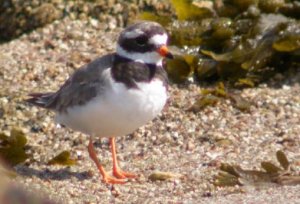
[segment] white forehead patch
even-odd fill
[[[157,34],[155,35],[149,39],[149,41],[151,44],[158,45],[166,45],[168,36],[166,35],[168,34]]]
[[[131,31],[125,31],[124,36],[129,39],[130,38],[135,38],[144,34],[144,32],[140,29],[135,29]]]

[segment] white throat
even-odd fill
[[[150,52],[141,53],[135,52],[128,52],[125,50],[119,45],[117,45],[116,51],[118,55],[119,55],[126,58],[130,59],[134,61],[150,64],[162,65],[162,63],[163,57],[158,53],[154,51]]]

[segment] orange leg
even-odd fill
[[[136,178],[136,175],[133,174],[128,172],[123,172],[125,171],[121,170],[118,164],[117,157],[115,142],[115,138],[113,136],[111,139],[110,137],[110,142],[112,155],[113,163],[113,175],[118,178],[120,179],[131,178]]]
[[[116,178],[114,178],[108,175],[108,174],[100,163],[97,157],[92,140],[93,139],[90,139],[88,147],[88,151],[91,159],[93,160],[97,167],[99,171],[102,176],[103,181],[104,183],[113,184],[122,184],[127,183],[124,180]]]

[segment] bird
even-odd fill
[[[117,40],[115,52],[104,55],[99,57],[77,69],[63,84],[56,92],[36,93],[28,94],[26,102],[32,105],[55,111],[55,122],[79,132],[89,135],[89,143],[87,148],[90,156],[102,177],[102,182],[109,184],[125,184],[129,179],[138,177],[135,174],[125,171],[120,168],[117,156],[115,141],[115,137],[122,136],[132,133],[137,129],[152,120],[163,110],[168,98],[168,79],[166,71],[164,68],[164,58],[168,58],[172,59],[173,55],[168,48],[168,35],[165,29],[158,23],[150,21],[142,21],[130,25],[121,32]],[[93,143],[94,139],[101,138],[109,138],[110,148],[112,155],[113,167],[111,176],[103,167],[98,159]]]

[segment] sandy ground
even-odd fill
[[[169,102],[163,113],[153,121],[130,135],[118,138],[117,145],[121,166],[125,169],[138,174],[139,178],[122,185],[109,186],[101,183],[98,173],[87,152],[88,136],[62,128],[56,128],[52,113],[27,105],[22,102],[28,92],[54,91],[76,68],[100,55],[113,51],[116,37],[120,29],[106,32],[101,29],[103,25],[94,20],[84,21],[73,21],[65,19],[6,43],[0,45],[0,107],[6,112],[0,120],[1,130],[8,133],[12,127],[21,127],[26,133],[29,145],[28,150],[34,156],[25,163],[16,167],[19,176],[13,181],[33,192],[43,192],[52,199],[61,203],[274,203],[300,203],[300,186],[278,186],[274,185],[225,188],[217,188],[212,185],[213,178],[217,173],[221,162],[236,164],[248,169],[259,168],[260,161],[267,160],[275,161],[276,150],[283,150],[294,164],[295,168],[300,170],[299,134],[300,130],[300,73],[295,72],[284,76],[279,75],[269,82],[256,88],[242,90],[241,95],[253,104],[248,112],[242,112],[234,108],[229,100],[212,107],[208,107],[198,113],[185,111],[196,101],[202,87],[191,82],[180,86],[171,84]],[[78,164],[72,167],[48,166],[47,161],[63,150],[69,150],[74,158],[78,159]],[[95,140],[99,158],[108,171],[111,167],[111,159],[107,139]],[[166,181],[151,182],[147,176],[156,171],[165,171],[183,175],[182,177]],[[218,142],[223,139],[229,140],[229,144],[223,145]]]

